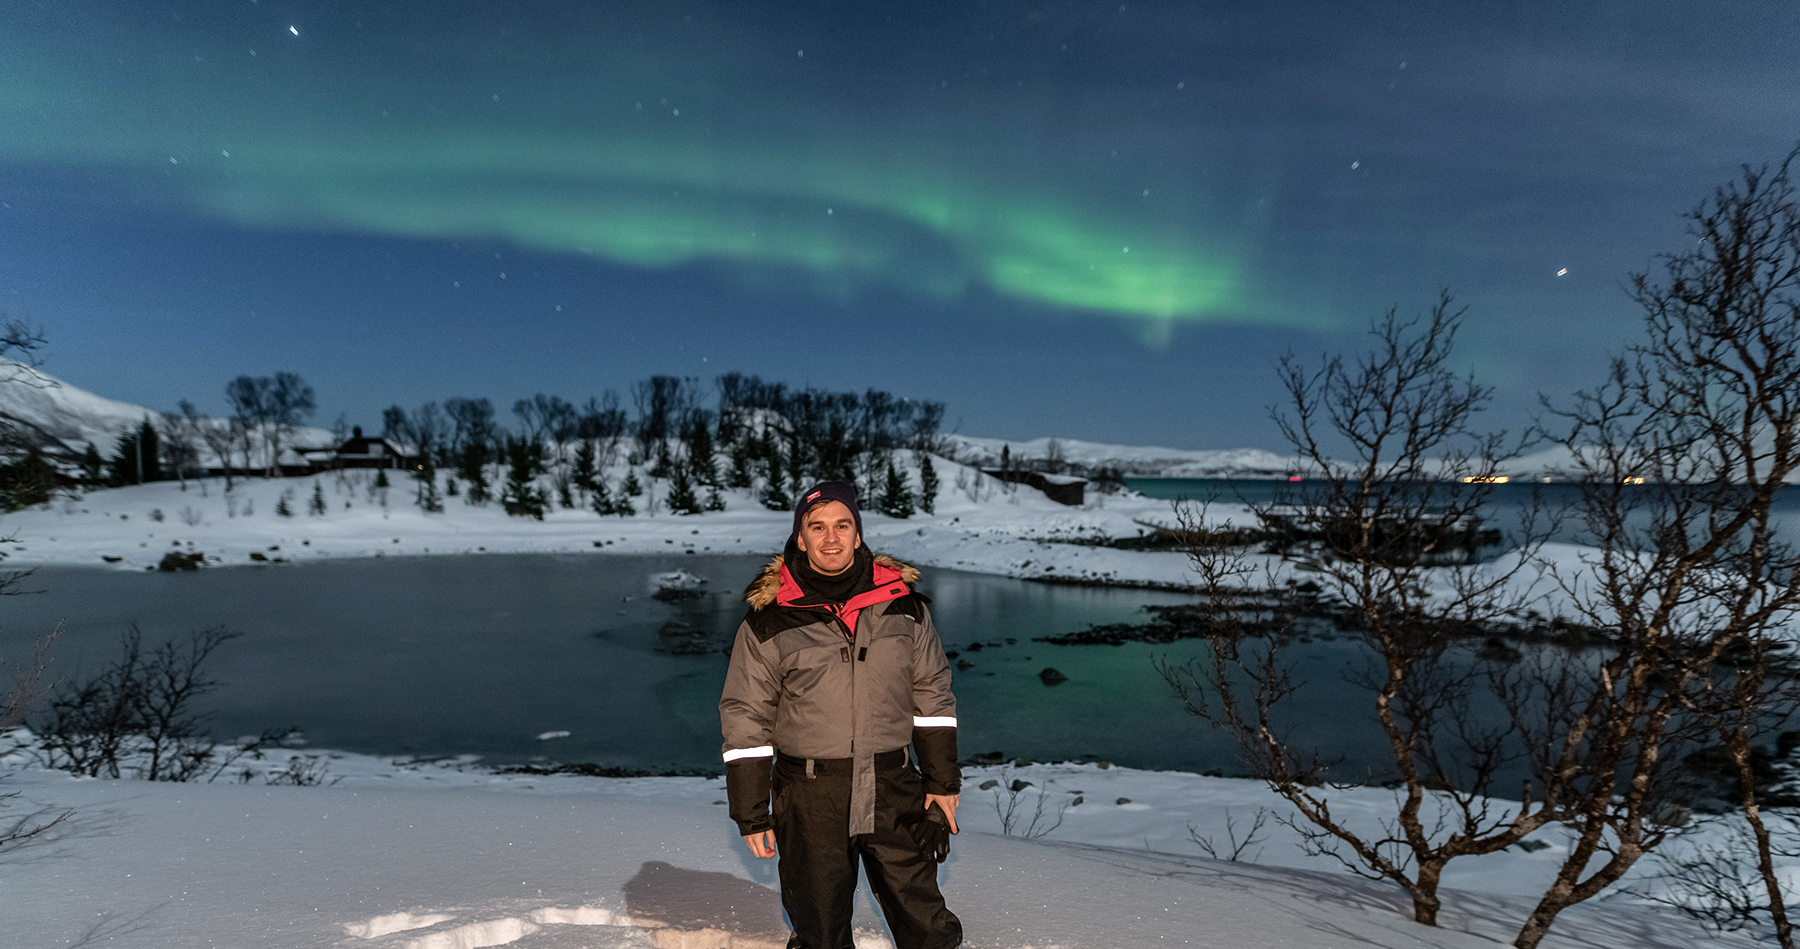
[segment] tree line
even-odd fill
[[[733,371],[704,384],[698,378],[657,375],[631,385],[624,400],[612,389],[578,403],[543,393],[513,402],[509,425],[488,398],[456,397],[408,408],[395,404],[382,412],[380,434],[413,456],[414,503],[427,512],[442,512],[447,495],[473,505],[499,504],[511,515],[541,518],[553,506],[628,517],[650,502],[682,515],[724,509],[726,488],[748,493],[769,509],[790,510],[797,492],[813,481],[835,478],[855,482],[876,508],[896,518],[934,509],[940,485],[930,454],[947,450],[941,431],[945,403],[902,398],[876,388],[854,393],[798,388]],[[211,419],[188,402],[119,436],[109,456],[88,444],[79,479],[89,486],[120,486],[193,477],[217,470],[230,484],[243,475],[281,476],[283,452],[297,446],[297,430],[316,409],[315,391],[296,373],[236,377],[224,387],[230,415]],[[8,490],[3,497],[14,508],[47,500],[54,486],[46,475],[29,490]],[[334,427],[334,448],[347,438],[349,426],[341,417]],[[911,452],[914,465],[895,464],[900,452]]]

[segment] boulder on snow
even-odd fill
[[[157,569],[164,572],[187,571],[197,571],[204,562],[205,556],[203,552],[184,553],[180,551],[169,551],[162,559]]]

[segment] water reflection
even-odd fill
[[[761,557],[526,555],[390,558],[206,571],[180,575],[46,567],[36,577],[44,595],[7,599],[0,651],[14,656],[49,624],[65,621],[57,662],[63,676],[76,678],[112,657],[121,625],[135,619],[150,641],[221,622],[247,634],[218,653],[212,671],[226,684],[209,700],[220,735],[250,734],[272,726],[299,725],[312,745],[378,754],[480,755],[495,763],[545,759],[650,769],[716,769],[719,740],[716,704],[726,661],[722,651],[742,614],[740,591],[761,565]],[[1151,665],[1157,655],[1180,661],[1198,654],[1201,645],[1052,646],[1032,639],[1141,617],[1142,605],[1185,602],[1183,594],[1042,584],[948,570],[926,570],[923,581],[947,647],[968,665],[956,675],[963,752],[1058,760],[1089,756],[1140,768],[1241,771],[1229,740],[1185,712]],[[1346,755],[1346,770],[1364,774],[1382,753],[1367,719],[1345,715],[1342,689],[1307,690],[1291,713],[1296,735]],[[1337,684],[1360,648],[1347,640],[1318,640],[1291,647],[1303,678]],[[677,569],[707,577],[704,595],[669,603],[652,598],[651,575]],[[1068,681],[1048,686],[1038,673],[1056,667]]]

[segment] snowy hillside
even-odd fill
[[[40,445],[59,447],[78,455],[90,442],[105,452],[110,450],[118,436],[138,427],[146,418],[157,419],[158,413],[142,407],[105,398],[75,387],[27,365],[10,360],[0,359],[0,374],[10,381],[0,384],[0,414],[42,438]]]
[[[163,412],[96,395],[34,368],[11,360],[0,359],[0,417],[18,424],[54,461],[74,462],[91,443],[105,456],[112,455],[118,437],[138,428],[146,420],[159,423]],[[331,444],[334,436],[324,429],[303,427],[296,430],[288,444],[315,445]],[[201,464],[215,465],[219,462],[202,448]]]

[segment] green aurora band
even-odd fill
[[[281,230],[322,229],[427,239],[501,239],[526,248],[646,267],[721,263],[755,280],[762,271],[807,275],[821,292],[842,294],[871,283],[947,300],[979,288],[1024,301],[1145,320],[1147,339],[1165,335],[1172,320],[1243,319],[1237,308],[1240,264],[1192,232],[1220,224],[1194,201],[1172,205],[1140,202],[1135,185],[1046,158],[1030,114],[1009,122],[957,116],[907,120],[911,107],[889,104],[872,115],[729,75],[684,79],[689,94],[646,100],[628,88],[676,84],[600,73],[571,90],[560,68],[494,65],[482,76],[284,65],[234,52],[230,67],[118,36],[126,55],[115,60],[69,52],[70,38],[14,35],[0,42],[0,163],[67,171],[140,200],[154,200],[244,226]],[[996,92],[970,111],[997,116],[1030,112]],[[605,103],[574,116],[569,106],[509,108],[518,102]]]

